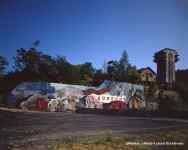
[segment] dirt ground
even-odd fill
[[[188,121],[175,119],[147,118],[119,116],[100,115],[88,114],[81,114],[66,112],[23,112],[19,110],[14,109],[8,110],[4,109],[0,109],[0,145],[15,145],[15,146],[28,144],[29,143],[44,143],[48,141],[58,140],[60,139],[72,137],[79,138],[92,136],[107,135],[134,135],[148,133],[160,132],[163,130],[167,130],[184,129],[182,128],[188,129]]]

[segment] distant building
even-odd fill
[[[149,67],[145,67],[147,68],[142,68],[138,70],[140,74],[141,81],[144,82],[156,82],[156,78],[157,76],[155,72]]]
[[[167,48],[165,48],[154,54],[154,62],[157,63],[157,81],[162,85],[167,85],[171,87],[174,83],[176,81],[175,74],[175,63],[179,60],[178,57],[179,56],[176,50],[171,49]]]

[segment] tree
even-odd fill
[[[57,74],[56,63],[54,59],[49,55],[43,53],[39,51],[35,48],[23,49],[25,48],[21,48],[17,50],[17,53],[15,57],[14,58],[15,62],[15,66],[16,72],[23,72],[20,75],[26,76],[28,80],[34,79],[39,80],[50,81],[56,79],[55,77]],[[35,46],[37,46],[37,43],[35,43]]]
[[[7,60],[3,57],[1,55],[0,57],[0,74],[3,74],[5,69],[8,64]]]
[[[28,49],[21,48],[16,50],[17,53],[15,57],[14,56],[15,64],[15,69],[18,71],[27,71],[35,73],[33,72],[39,72],[38,68],[39,66],[40,58],[42,54],[34,48],[31,48],[27,50]]]
[[[56,77],[59,82],[66,81],[67,81],[69,77],[68,75],[70,71],[71,64],[69,64],[65,57],[59,56],[56,58],[55,59],[55,63],[56,63],[55,65],[57,69],[57,75]]]
[[[80,64],[80,69],[81,79],[84,79],[85,81],[86,77],[86,76],[90,78],[92,78],[94,73],[94,69],[92,65],[92,63],[88,62],[85,63],[81,65]]]
[[[81,78],[80,71],[80,66],[82,65],[73,65],[68,62],[65,57],[59,56],[54,60],[56,61],[56,65],[55,65],[57,69],[57,75],[56,77],[58,82],[61,82],[73,84],[75,83],[77,84],[79,83]]]
[[[55,60],[52,57],[52,56],[46,54],[42,54],[40,57],[40,60],[38,64],[38,71],[40,72],[36,72],[38,75],[40,79],[47,81],[57,81],[56,78],[56,77],[58,74],[58,72]]]
[[[124,50],[121,57],[119,61],[120,68],[122,72],[126,74],[128,68],[130,64],[129,65],[128,55],[126,50]]]
[[[128,61],[128,55],[126,51],[127,50],[124,50],[121,57],[119,61],[115,61],[113,60],[108,62],[108,66],[107,71],[108,69],[108,74],[110,75],[112,80],[123,81],[127,81],[128,79],[128,69],[130,65]]]
[[[101,84],[104,80],[108,80],[112,79],[110,78],[108,73],[105,72],[101,69],[97,69],[97,71],[96,69],[93,77],[93,81],[92,84],[93,86],[97,86]]]
[[[65,57],[59,56],[55,58],[54,58],[49,55],[45,54],[38,50],[37,49],[38,44],[39,46],[39,41],[37,41],[33,43],[33,47],[28,49],[21,48],[17,50],[17,54],[14,58],[15,60],[15,64],[16,72],[22,72],[18,75],[24,77],[24,80],[34,80],[51,81],[69,83],[75,83],[80,84],[78,83],[85,84],[91,82],[92,80],[95,69],[93,68],[92,63],[87,62],[83,64],[75,65],[72,64],[67,61]]]
[[[187,79],[188,73],[188,69],[184,69],[186,70],[177,70],[176,73],[176,84],[175,88],[181,96],[183,100],[183,103],[187,105],[188,107],[188,77]]]
[[[33,47],[35,48],[39,46],[40,42],[41,41],[37,40],[33,43]]]
[[[108,66],[107,71],[112,81],[113,80],[118,80],[119,78],[119,69],[120,65],[118,61],[112,61],[114,60],[108,62]]]
[[[118,69],[119,75],[120,82],[121,81],[128,81],[128,69],[132,67],[130,67],[131,65],[129,63],[128,59],[128,55],[126,50],[124,50],[121,57],[119,61],[119,69],[118,67],[119,71]]]
[[[4,93],[5,85],[6,85],[5,82],[5,78],[6,76],[4,74],[4,69],[5,71],[7,64],[8,66],[8,63],[4,57],[0,56],[0,91],[1,95],[0,96],[2,96],[3,91]],[[1,104],[1,99],[0,102]]]
[[[108,62],[108,73],[111,78],[111,80],[114,80],[124,82],[130,82],[134,83],[139,81],[140,79],[140,75],[136,68],[136,66],[132,66],[129,62],[128,59],[128,55],[126,51],[127,50],[124,50],[121,57],[119,61],[115,61],[113,60]]]
[[[136,66],[133,66],[129,65],[127,69],[127,81],[134,83],[141,81],[140,80],[140,73],[137,71]]]

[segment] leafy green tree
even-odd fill
[[[14,58],[15,62],[15,66],[16,72],[22,72],[22,75],[24,75],[28,77],[28,79],[32,79],[43,80],[47,81],[52,80],[52,78],[56,76],[57,72],[56,66],[55,63],[56,63],[54,59],[50,56],[46,54],[44,54],[36,49],[37,43],[35,43],[35,47],[27,49],[21,48],[17,50],[17,53],[15,57]]]
[[[37,40],[33,43],[33,47],[35,48],[39,46],[40,42],[41,41]]]
[[[132,66],[129,62],[128,58],[128,54],[127,54],[126,50],[124,50],[121,57],[119,61],[112,61],[108,62],[108,73],[112,80],[120,81],[125,82],[132,82],[134,83],[139,81],[140,79],[140,75],[136,68],[136,66]]]
[[[4,103],[4,99],[5,99],[4,95],[5,91],[4,88],[5,90],[5,84],[6,86],[5,81],[4,69],[5,71],[7,64],[8,66],[8,63],[4,57],[0,56],[0,104]]]
[[[56,77],[59,82],[67,81],[69,77],[68,75],[70,71],[71,64],[69,63],[68,62],[65,57],[59,56],[55,59],[56,64],[55,65],[57,69],[57,75]]]
[[[125,73],[126,73],[128,68],[130,64],[129,65],[128,55],[126,50],[124,50],[121,57],[119,61],[120,68],[124,74]]]
[[[26,49],[22,48],[18,49],[15,58],[14,56],[15,62],[15,67],[16,71],[11,76],[21,81],[26,80],[37,80],[61,82],[73,84],[82,84],[87,85],[92,82],[108,79],[119,81],[133,82],[137,82],[139,79],[139,74],[135,66],[131,65],[128,60],[128,53],[124,50],[121,57],[119,61],[115,60],[108,62],[107,68],[107,72],[103,72],[98,70],[95,70],[91,63],[87,62],[83,64],[74,65],[68,62],[65,57],[59,56],[55,58],[42,52],[37,49],[41,41],[35,41],[30,49]],[[106,71],[106,66],[105,69]]]
[[[87,80],[88,81],[92,80],[93,75],[95,70],[92,65],[92,63],[88,62],[85,63],[80,66],[80,71],[81,79],[83,80]]]
[[[187,79],[188,73],[188,69],[184,69],[186,70],[177,70],[176,73],[176,80],[175,89],[180,95],[182,99],[184,104],[185,104],[186,107],[188,107],[188,77]]]
[[[48,81],[57,81],[56,78],[56,77],[58,73],[58,72],[55,60],[52,57],[52,56],[46,54],[42,54],[40,57],[40,60],[38,64],[38,68],[39,72],[37,72],[38,75],[40,79]]]
[[[98,69],[94,71],[96,72],[94,73],[92,85],[94,86],[98,86],[99,85],[105,80],[110,80],[111,79],[108,73],[104,72],[102,69]]]
[[[5,77],[6,77],[4,73],[4,69],[5,71],[7,64],[8,66],[8,63],[4,57],[0,56],[0,104],[2,102],[1,99],[2,93],[4,92],[4,88],[6,84],[5,83]]]
[[[8,64],[7,60],[3,57],[1,55],[0,57],[0,74],[3,74],[5,69]]]
[[[120,59],[119,62],[118,70],[119,78],[120,81],[127,81],[128,79],[128,69],[130,66],[128,58],[128,55],[126,50],[124,50]]]
[[[136,68],[136,66],[133,66],[129,65],[127,69],[127,78],[129,79],[127,79],[129,82],[136,83],[140,81],[140,74]]]
[[[68,69],[67,67],[66,77],[67,77],[64,81],[68,82],[66,83],[74,84],[78,84],[80,80],[80,66],[79,65],[75,65],[69,64]]]
[[[113,80],[118,80],[119,78],[119,72],[120,66],[118,61],[110,61],[109,60],[108,65],[107,71],[112,81]]]
[[[39,41],[35,41],[37,42],[34,42],[33,47],[28,49],[21,48],[17,50],[17,54],[14,58],[15,60],[15,64],[16,72],[21,72],[20,76],[25,76],[28,78],[25,80],[35,80],[52,81],[68,83],[75,83],[79,84],[79,83],[83,84],[91,82],[93,77],[94,71],[95,70],[92,65],[92,64],[87,62],[83,64],[78,65],[74,65],[68,62],[65,57],[59,56],[55,58],[53,58],[49,55],[45,54],[40,51],[37,50],[37,46],[39,45]]]
[[[23,48],[17,49],[17,53],[15,57],[14,56],[15,64],[15,69],[18,71],[24,71],[35,72],[39,72],[39,66],[40,58],[42,54],[42,53],[38,51],[34,48],[31,48],[27,50]]]
[[[111,76],[112,80],[123,81],[128,81],[128,70],[130,67],[130,65],[128,59],[128,55],[126,51],[127,50],[124,50],[121,57],[119,61],[110,61],[108,64],[108,74]]]
[[[68,62],[65,57],[58,56],[55,60],[56,62],[57,75],[56,77],[58,82],[70,83],[71,84],[75,83],[79,83],[81,77],[79,76],[81,76],[80,73],[80,65],[73,65]]]

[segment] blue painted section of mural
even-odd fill
[[[7,103],[6,101],[7,105],[11,106],[15,106],[17,101],[17,99],[16,95],[14,95],[11,93],[10,93],[7,98]]]
[[[50,83],[44,82],[24,82],[20,84],[15,88],[15,90],[20,91],[28,91],[28,90],[37,92],[38,91],[43,91],[49,93],[54,93],[55,91],[55,87],[51,86]]]

